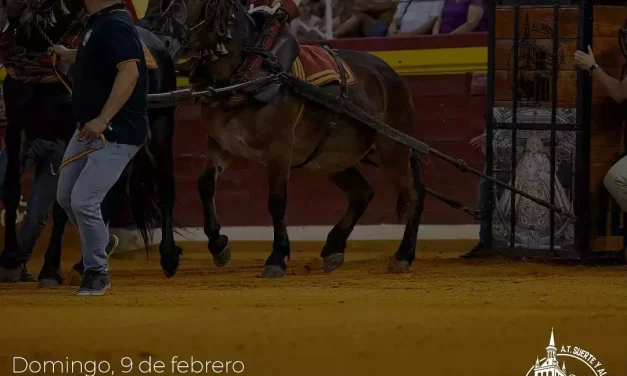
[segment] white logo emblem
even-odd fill
[[[87,43],[91,35],[92,31],[91,28],[85,35],[84,39],[83,40],[82,44],[84,47]]]
[[[559,352],[555,344],[555,339],[553,330],[552,328],[549,344],[546,348],[546,357],[541,359],[537,357],[535,365],[530,368],[525,376],[605,376],[607,373],[602,364],[593,354],[577,346],[569,346],[562,345]],[[569,371],[575,369],[576,373],[567,372],[567,366],[566,361],[562,359],[561,366],[557,358],[568,358],[577,360],[578,362],[569,361]]]

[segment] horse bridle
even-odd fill
[[[198,22],[194,25],[190,27],[186,27],[186,31],[188,35],[188,41],[189,37],[198,35],[204,28],[209,20],[214,19],[220,7],[216,7],[210,12],[211,2],[207,1],[205,6],[203,19]],[[234,4],[236,8],[243,11],[253,25],[257,25],[254,20],[246,10],[239,0],[227,0],[229,3]],[[228,24],[223,27],[219,26],[217,28],[217,33],[219,38],[230,38]],[[229,21],[234,20],[234,14],[233,13],[229,14]],[[232,7],[230,7],[225,11],[231,12]],[[223,20],[218,20],[219,22]]]
[[[41,24],[41,21],[37,19],[40,14],[51,11],[55,4],[54,2],[46,8],[44,8],[48,0],[42,0],[35,3],[35,6],[28,5],[20,19],[20,25],[17,26],[14,31],[14,37],[23,27],[33,26],[47,42],[50,47],[59,44],[61,44],[73,29],[76,24],[81,22],[86,18],[87,14],[86,9],[81,9],[70,24],[64,34],[60,37],[58,41],[53,41],[45,31]],[[65,6],[64,2],[61,0],[60,6],[64,14],[68,14],[70,13]]]

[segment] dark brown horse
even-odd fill
[[[230,106],[223,103],[202,103],[202,115],[209,128],[206,166],[198,181],[198,187],[204,210],[204,231],[208,238],[208,247],[217,266],[224,266],[230,259],[227,237],[221,233],[215,206],[216,181],[232,156],[241,157],[260,162],[267,167],[269,191],[268,206],[274,229],[273,247],[261,277],[280,277],[284,275],[291,251],[285,220],[288,186],[291,168],[298,166],[315,173],[329,175],[332,182],[344,192],[348,200],[348,210],[330,232],[321,254],[326,272],[332,271],[343,263],[347,239],[373,197],[373,190],[357,168],[361,162],[368,162],[378,166],[399,191],[397,206],[398,218],[406,223],[404,236],[390,266],[392,272],[406,271],[414,259],[419,224],[424,205],[425,189],[421,181],[420,162],[416,153],[347,117],[335,113],[295,95],[285,87],[278,87],[274,96],[263,96],[263,91],[272,92],[267,86],[259,93],[246,95],[245,103]],[[238,0],[185,0],[188,9],[189,47],[200,54],[189,81],[198,87],[219,87],[241,82],[242,65],[247,57],[257,53],[273,58],[258,49],[261,39],[268,35],[267,21],[276,16],[269,13],[249,14]],[[335,51],[355,77],[355,84],[348,87],[347,94],[349,100],[368,113],[403,133],[413,134],[415,122],[415,112],[409,89],[403,79],[383,61],[367,52]],[[336,83],[322,87],[325,92],[340,96],[342,86]],[[280,38],[289,39],[284,24],[279,31]],[[282,54],[290,55],[290,42],[282,41],[289,47],[283,47]],[[292,63],[287,59],[289,69]]]

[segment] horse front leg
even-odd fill
[[[268,209],[272,219],[274,234],[272,253],[266,261],[265,267],[260,276],[262,278],[279,278],[284,276],[287,267],[286,260],[289,260],[290,254],[290,244],[285,221],[285,216],[287,208],[287,192],[290,169],[290,161],[288,157],[285,159],[271,162],[268,166],[268,180],[269,186]]]
[[[174,127],[174,109],[167,108],[152,111],[151,115],[151,124],[152,140],[150,144],[150,148],[157,170],[157,193],[161,207],[162,213],[162,221],[161,225],[162,237],[159,248],[162,269],[168,274],[174,275],[179,263],[179,255],[182,254],[182,249],[175,244],[173,225],[173,211],[175,199],[175,183],[173,167],[174,163],[173,149]]]
[[[215,202],[215,198],[217,186],[217,179],[220,173],[224,171],[228,165],[228,155],[220,149],[219,145],[212,140],[209,140],[207,156],[204,169],[197,182],[197,188],[203,206],[204,232],[208,239],[208,248],[213,258],[215,265],[219,267],[223,267],[227,265],[231,258],[231,253],[227,236],[220,233],[221,227],[216,210]]]

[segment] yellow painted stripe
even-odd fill
[[[487,47],[468,47],[464,48],[453,48],[410,50],[384,51],[373,51],[372,54],[379,57],[383,60],[403,76],[421,75],[462,74],[468,72],[479,73],[483,73],[487,71]],[[177,83],[179,87],[189,86],[188,81],[186,77],[177,77]]]
[[[487,47],[468,47],[466,48],[449,48],[417,50],[375,51],[370,53],[381,58],[403,76],[416,75],[451,74],[460,74],[468,72],[487,72]],[[177,77],[177,83],[179,87],[190,86],[187,77]],[[6,73],[4,67],[0,72],[0,80],[3,80]]]

